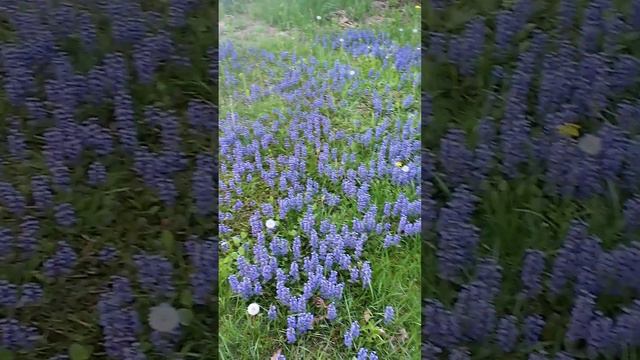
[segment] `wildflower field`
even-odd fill
[[[425,57],[422,64],[423,80],[423,226],[428,229],[423,235],[423,359],[635,359],[640,358],[640,106],[638,99],[640,67],[640,2],[598,0],[520,1],[463,1],[431,0],[423,15]]]
[[[0,1],[0,359],[38,360],[51,359],[216,359],[217,348],[215,298],[217,256],[214,177],[215,165],[217,74],[215,23],[218,9],[211,2],[192,0],[148,1],[127,0],[91,1]]]
[[[294,1],[291,8],[268,12],[269,6],[255,8],[252,4],[221,17],[222,26],[232,28],[227,37],[221,32],[220,59],[220,172],[219,353],[221,359],[420,359],[420,335],[420,86],[420,7],[413,1],[384,9],[360,8],[361,1],[344,1],[344,8],[328,8],[313,1]],[[387,22],[367,25],[364,18],[357,18],[358,9],[371,17],[386,18]]]

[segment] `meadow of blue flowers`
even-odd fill
[[[423,75],[423,189],[424,262],[423,359],[636,359],[640,354],[640,108],[638,101],[640,68],[640,2],[599,0],[515,1],[508,5],[499,2],[431,1],[425,15]]]
[[[419,122],[420,53],[418,29],[401,41],[385,33],[368,30],[350,30],[332,35],[319,35],[316,40],[278,51],[244,48],[232,42],[221,43],[220,194],[221,299],[220,316],[221,337],[227,338],[220,346],[221,358],[324,359],[419,359],[419,303],[406,302],[419,296],[420,271],[418,254],[420,250],[420,145]],[[401,327],[416,341],[400,344],[396,339]],[[404,278],[398,274],[409,270]]]
[[[217,251],[215,213],[216,135],[217,49],[215,33],[216,5],[208,1],[188,0],[151,1],[123,0],[94,1],[0,0],[0,359],[128,359],[215,359],[216,349],[214,296],[217,285]]]

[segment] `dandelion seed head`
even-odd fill
[[[256,303],[252,303],[248,305],[247,310],[248,314],[252,316],[253,316],[257,315],[260,311],[260,306]]]
[[[152,307],[148,318],[150,327],[155,330],[161,332],[171,332],[176,329],[179,325],[180,321],[179,315],[177,311],[174,307],[167,303],[162,303],[162,304]]]
[[[602,142],[600,138],[591,134],[587,134],[579,139],[578,143],[578,147],[584,152],[590,155],[596,155],[601,151],[602,147]]]

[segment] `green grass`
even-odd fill
[[[419,276],[420,246],[418,241],[403,245],[402,254],[392,254],[388,251],[377,250],[378,258],[372,265],[374,276],[371,288],[364,291],[346,289],[342,308],[349,314],[343,314],[335,324],[319,324],[310,332],[293,345],[287,345],[284,330],[286,326],[286,319],[281,318],[275,322],[269,321],[263,311],[253,319],[246,312],[247,302],[233,297],[228,286],[221,281],[220,287],[219,350],[221,359],[251,358],[260,359],[268,357],[281,348],[288,359],[351,359],[355,352],[346,350],[342,342],[342,332],[337,329],[346,329],[352,321],[361,321],[361,337],[356,341],[356,345],[378,350],[378,354],[384,359],[419,359],[419,354],[417,350],[420,346],[419,315],[420,304],[419,285],[415,277]],[[397,318],[391,327],[383,326],[381,320],[384,309],[389,304],[395,304]],[[373,315],[370,322],[364,323],[364,313],[369,310]],[[230,270],[224,269],[221,261],[221,275]],[[408,339],[402,339],[403,330],[407,333]],[[397,266],[405,264],[415,264],[415,266]]]
[[[410,31],[409,24],[414,28],[419,29],[421,10],[415,7],[421,3],[413,0],[403,1],[393,1],[377,2],[369,0],[336,0],[330,1],[296,0],[285,2],[271,0],[233,1],[220,2],[220,20],[234,29],[241,29],[250,24],[257,27],[255,31],[251,31],[251,37],[261,39],[265,37],[260,32],[267,27],[272,27],[280,31],[313,35],[320,29],[327,30],[338,29],[345,26],[369,28],[374,27],[388,32],[394,35],[398,35],[398,29],[405,27],[404,31]]]
[[[235,268],[235,260],[245,242],[251,242],[248,219],[253,210],[245,206],[229,225],[234,231],[228,236],[221,236],[221,241],[228,240],[232,251],[220,257],[219,332],[219,359],[267,359],[279,350],[290,359],[353,359],[359,346],[375,350],[381,359],[420,359],[420,263],[421,244],[418,236],[403,239],[401,248],[383,249],[381,236],[370,236],[363,257],[371,261],[373,274],[371,286],[367,288],[346,284],[343,298],[338,307],[339,318],[333,323],[322,320],[314,325],[314,329],[290,345],[285,342],[286,319],[280,307],[278,320],[270,322],[265,311],[275,299],[263,296],[247,302],[232,294],[227,279]],[[411,32],[420,25],[420,13],[413,3],[391,8],[386,12],[374,14],[360,1],[346,1],[342,4],[296,1],[285,12],[280,6],[272,7],[270,0],[229,9],[220,4],[225,28],[221,36],[221,43],[232,39],[242,63],[253,63],[247,50],[251,48],[265,49],[276,54],[285,51],[307,58],[313,56],[319,64],[339,62],[353,66],[364,79],[360,87],[382,92],[387,84],[392,89],[391,96],[396,104],[392,119],[406,118],[409,112],[419,112],[419,103],[403,111],[399,105],[409,93],[419,100],[419,88],[396,90],[400,78],[391,69],[384,69],[379,80],[365,79],[369,69],[382,70],[382,63],[376,59],[354,58],[341,51],[329,51],[312,43],[316,35],[333,33],[341,28],[324,16],[333,10],[344,9],[358,19],[366,15],[381,15],[386,19],[375,25],[374,30],[390,33],[394,40],[418,44],[419,34]],[[263,84],[270,79],[263,66],[244,67],[250,71],[231,71],[239,81],[234,89],[225,86],[227,63],[223,62],[220,81],[221,120],[229,112],[237,112],[241,118],[254,120],[270,114],[274,108],[286,109],[289,105],[280,97],[270,96],[249,105],[233,95],[233,90],[244,95],[252,83]],[[349,134],[361,133],[377,124],[371,106],[371,97],[363,95],[360,90],[350,95],[345,91],[332,93],[337,109],[322,114],[330,118],[332,126],[342,129]],[[333,208],[315,206],[315,213],[318,219],[329,218],[339,228],[350,221],[357,212],[355,201],[343,197],[340,206]],[[411,201],[420,197],[410,187],[398,188],[385,179],[372,182],[371,197],[381,211],[384,202],[395,199],[399,192],[405,192]],[[258,179],[242,185],[247,198],[242,201],[268,202],[281,195],[258,185]],[[362,335],[354,342],[355,349],[347,349],[343,344],[344,332],[352,321],[359,321]],[[358,160],[366,165],[373,156],[366,147],[337,142],[338,151],[354,151]],[[291,214],[279,222],[280,236],[299,231],[296,215]],[[395,321],[388,326],[382,323],[383,312],[386,305],[394,305],[396,313]],[[333,193],[340,193],[340,189],[311,171],[309,175]],[[247,305],[254,300],[263,307],[259,315],[252,317],[247,314]],[[272,146],[265,155],[276,156],[285,152],[284,148]],[[312,308],[313,313],[324,314],[323,308]],[[313,156],[309,156],[308,168],[313,168]],[[315,154],[316,149],[309,145],[308,154]],[[229,175],[221,174],[221,181],[227,180]],[[279,138],[286,135],[284,130],[279,132]],[[356,24],[362,28],[372,28],[363,24]],[[324,19],[316,22],[316,14]],[[266,35],[271,30],[276,36]],[[231,211],[222,206],[220,211]],[[283,74],[275,73],[277,79]]]
[[[221,2],[222,15],[241,12],[245,12],[251,15],[254,19],[259,19],[273,26],[285,29],[293,29],[308,28],[315,22],[328,22],[327,17],[338,11],[344,12],[344,16],[352,20],[359,21],[377,11],[371,0],[332,0],[328,1],[296,0],[290,1],[285,3],[273,0],[263,0],[257,1],[239,2],[231,0]],[[390,6],[398,6],[398,2],[390,2]],[[318,15],[323,19],[317,20]]]

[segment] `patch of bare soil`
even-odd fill
[[[224,38],[232,39],[235,41],[241,41],[254,40],[258,37],[264,37],[268,38],[279,37],[293,37],[288,32],[280,30],[261,21],[254,19],[242,14],[236,15],[227,15],[219,21],[219,37]]]
[[[383,16],[376,15],[366,18],[364,21],[366,25],[377,25],[383,23],[385,19]]]
[[[377,11],[383,11],[388,9],[389,5],[386,1],[377,1],[377,0],[372,2],[372,7]]]
[[[344,29],[345,28],[355,28],[357,25],[355,21],[351,19],[347,16],[347,12],[343,10],[339,10],[334,12],[330,15],[330,19],[336,23],[339,26]]]

